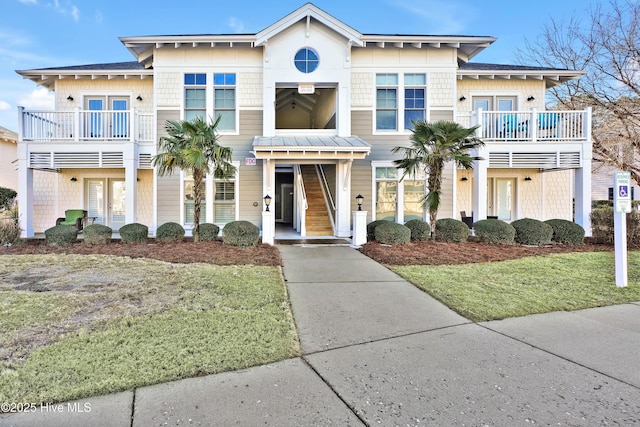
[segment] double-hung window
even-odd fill
[[[236,131],[236,74],[214,73],[214,118],[220,117],[220,121],[218,126],[218,130],[225,131]]]
[[[398,74],[376,74],[376,130],[397,130],[398,114]]]
[[[426,106],[425,102],[426,86],[426,78],[425,74],[404,74],[404,106],[405,104],[404,114],[405,130],[413,130],[413,123],[421,120],[425,120],[425,110]]]
[[[424,171],[420,171],[415,175],[408,175],[403,178],[404,171],[393,166],[388,162],[374,162],[375,177],[374,181],[375,215],[375,220],[388,220],[396,222],[403,223],[413,219],[424,219],[425,214],[422,202],[425,194],[426,184],[426,178]]]
[[[184,75],[185,96],[184,111],[185,120],[191,120],[197,117],[206,118],[206,74],[199,74],[189,73]]]
[[[227,179],[215,179],[214,182],[214,223],[225,224],[235,220],[236,194],[235,196],[236,184],[234,177]]]

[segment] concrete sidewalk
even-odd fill
[[[284,273],[304,356],[261,367],[158,385],[62,405],[62,412],[47,409],[28,414],[0,415],[0,426],[56,426],[259,425],[287,426],[292,425],[483,425],[512,426],[541,424],[570,425],[640,425],[640,303],[572,312],[561,312],[475,324],[461,317],[382,266],[349,247],[331,246],[279,246],[284,260]],[[72,412],[88,402],[91,412]]]

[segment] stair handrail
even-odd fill
[[[315,168],[321,184],[321,188],[325,201],[327,208],[331,213],[329,216],[332,227],[335,232],[335,218],[336,206],[326,178],[322,165],[316,164]]]
[[[298,217],[298,231],[302,236],[306,236],[306,211],[308,208],[308,204],[301,170],[300,165],[295,164],[294,167],[294,176],[295,174],[294,184],[296,187],[295,191],[299,196],[297,199],[297,203],[298,207],[297,211]]]

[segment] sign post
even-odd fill
[[[614,236],[615,258],[615,279],[617,287],[626,287],[628,283],[627,234],[626,217],[626,213],[631,212],[631,177],[629,172],[616,172],[614,178]]]

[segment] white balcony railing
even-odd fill
[[[590,140],[591,113],[590,109],[575,111],[484,111],[480,109],[467,116],[458,116],[458,120],[462,125],[469,126],[480,125],[478,136],[486,142],[586,142]]]
[[[91,111],[87,110],[55,111],[28,111],[20,106],[20,135],[22,141],[35,142],[96,142],[101,141],[124,142],[153,142],[153,114],[145,114],[132,110],[111,110]]]

